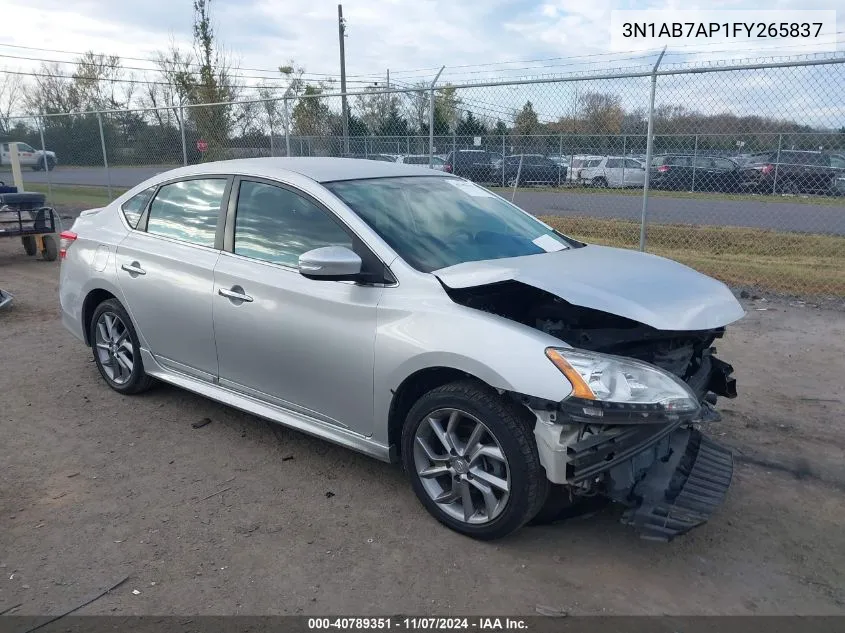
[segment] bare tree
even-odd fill
[[[0,133],[5,134],[9,133],[12,126],[10,118],[17,110],[21,103],[22,97],[23,76],[18,74],[13,74],[6,72],[0,72]]]
[[[142,101],[146,107],[158,108],[153,111],[153,116],[160,127],[169,127],[175,119],[177,127],[181,124],[183,107],[189,103],[189,95],[193,81],[191,69],[194,63],[193,53],[181,50],[173,40],[167,51],[159,51],[156,56],[155,64],[159,68],[155,78],[144,85]]]
[[[406,93],[408,117],[413,128],[420,133],[427,128],[429,121],[429,102],[430,98],[429,87],[424,83],[418,83],[414,85],[414,91]]]

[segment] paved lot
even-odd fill
[[[827,233],[845,236],[845,199],[837,206],[814,205],[795,202],[758,202],[751,200],[731,201],[660,197],[651,197],[649,205],[650,217],[654,222],[717,225],[729,225],[790,231]],[[640,196],[605,193],[553,193],[538,191],[517,193],[515,202],[530,212],[540,215],[585,215],[602,218],[619,218],[639,220],[641,216],[642,200]],[[52,183],[59,184],[104,186],[108,182],[103,168],[58,168],[49,174]],[[112,167],[108,175],[114,187],[128,188],[170,167]],[[24,172],[24,182],[46,182],[48,175],[44,172]]]
[[[121,397],[104,386],[86,349],[63,331],[57,316],[57,264],[25,257],[18,242],[0,239],[0,286],[16,295],[13,308],[0,312],[0,465],[0,611],[22,602],[18,614],[58,613],[126,574],[130,581],[82,610],[82,614],[185,614],[380,613],[533,614],[539,606],[587,614],[845,613],[845,419],[841,377],[845,371],[845,315],[772,302],[748,303],[749,315],[719,344],[720,356],[735,364],[742,396],[723,405],[725,420],[709,430],[739,453],[734,486],[725,505],[709,524],[668,545],[642,541],[620,524],[616,509],[554,526],[527,528],[506,540],[488,544],[471,541],[436,524],[417,503],[400,470],[165,385],[139,397]],[[213,421],[199,430],[190,426],[205,416]]]

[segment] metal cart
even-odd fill
[[[40,253],[45,261],[55,261],[58,256],[58,242],[56,237],[58,221],[57,215],[53,208],[44,206],[46,196],[40,193],[20,192],[14,187],[7,187],[0,181],[0,237],[20,237],[27,255],[32,256]]]

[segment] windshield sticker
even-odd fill
[[[541,236],[531,241],[535,244],[535,245],[550,253],[566,249],[566,246],[554,238],[548,235],[541,235]]]
[[[453,186],[467,194],[474,197],[494,197],[494,195],[485,189],[474,184],[463,180],[452,178],[446,180]]]

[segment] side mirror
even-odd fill
[[[362,261],[358,255],[345,246],[330,246],[313,249],[300,255],[298,261],[298,267],[300,274],[310,279],[323,280],[356,280],[361,273]]]

